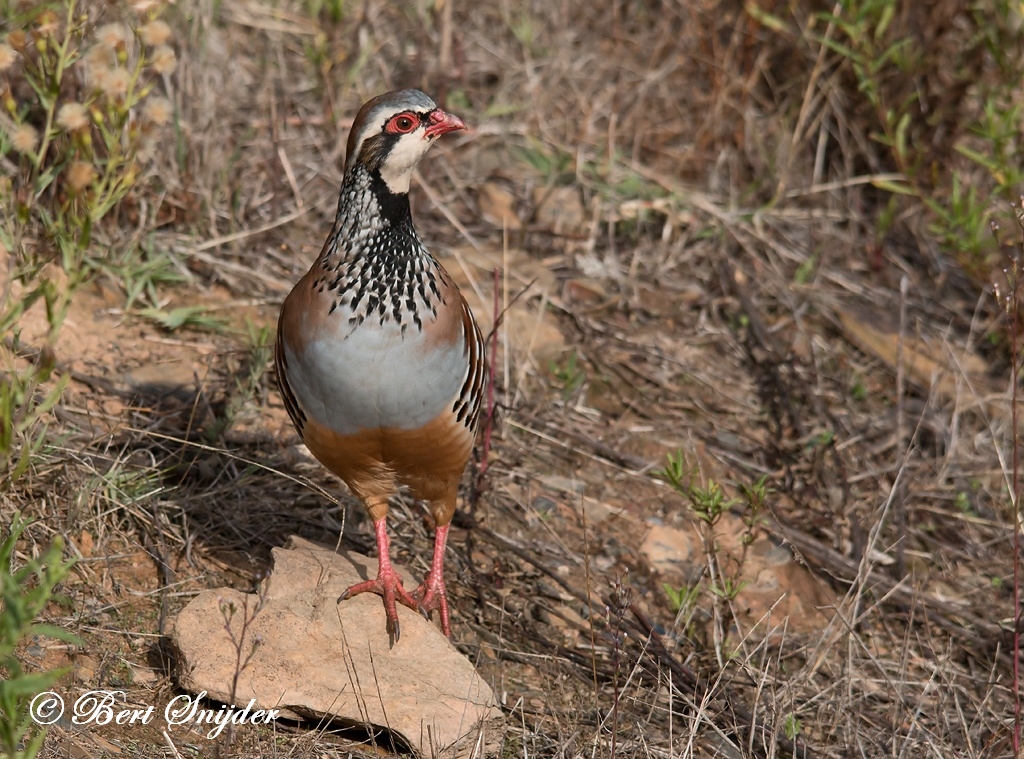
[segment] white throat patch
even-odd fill
[[[430,148],[432,141],[425,137],[425,127],[421,126],[412,132],[401,136],[394,145],[380,169],[380,176],[392,193],[400,194],[409,192],[412,173],[422,157]]]

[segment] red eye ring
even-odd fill
[[[406,112],[395,115],[389,120],[386,126],[386,132],[397,134],[404,134],[412,132],[418,127],[420,122],[418,117],[414,114]]]

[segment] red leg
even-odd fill
[[[396,602],[400,602],[416,611],[421,611],[418,603],[404,588],[398,574],[391,563],[389,553],[389,540],[385,518],[373,521],[378,553],[379,568],[376,579],[352,585],[344,591],[338,599],[339,603],[353,596],[366,592],[372,592],[382,596],[387,619],[387,630],[392,645],[400,639],[400,630]]]
[[[450,617],[443,572],[444,556],[449,525],[445,524],[436,528],[434,552],[430,570],[422,583],[412,594],[419,599],[419,608],[423,611],[428,613],[439,608],[442,630],[445,636],[450,637]]]

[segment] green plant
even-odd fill
[[[948,190],[925,200],[934,217],[929,229],[938,236],[944,247],[952,252],[967,272],[977,280],[988,282],[995,265],[996,244],[990,233],[992,221],[992,199],[1014,202],[1024,181],[1024,146],[1020,139],[1019,125],[1022,115],[1022,105],[1014,103],[1015,91],[1001,79],[987,95],[981,117],[969,127],[969,135],[955,145],[956,151],[989,175],[991,191],[980,190],[974,186],[975,179],[962,169],[953,170]]]
[[[791,713],[786,716],[784,724],[784,732],[787,738],[791,740],[795,739],[802,732],[802,726],[798,717],[794,714]]]
[[[1024,168],[1020,165],[1021,151],[1019,126],[1022,115],[1022,106],[1005,97],[1007,93],[997,91],[989,95],[985,103],[981,119],[971,127],[970,131],[987,150],[979,151],[964,143],[957,144],[956,150],[976,164],[987,169],[999,195],[1007,200],[1012,200],[1011,193],[1024,182]]]
[[[747,581],[740,580],[733,576],[722,575],[718,581],[711,584],[709,587],[710,592],[722,600],[727,601],[733,601],[744,587],[748,584]]]
[[[580,363],[578,355],[574,349],[561,364],[551,361],[550,368],[561,388],[563,399],[568,400],[579,390],[586,380],[586,370]]]
[[[74,562],[63,560],[63,543],[59,537],[40,555],[15,568],[14,550],[18,540],[30,523],[15,511],[9,534],[0,545],[0,666],[5,676],[0,679],[0,752],[15,759],[29,759],[35,756],[42,744],[45,732],[34,720],[31,711],[35,697],[51,688],[68,669],[29,673],[24,670],[16,652],[20,643],[30,636],[46,636],[80,646],[80,641],[73,635],[59,628],[36,621],[48,603],[55,598],[55,588],[67,575]]]
[[[1020,51],[1024,35],[1019,20],[1019,7],[1008,0],[983,0],[958,6],[949,13],[933,13],[923,6],[914,10],[897,0],[844,0],[830,12],[823,12],[801,33],[833,55],[826,65],[831,83],[838,77],[853,79],[843,91],[853,95],[842,118],[849,123],[864,124],[872,140],[884,149],[880,154],[870,150],[865,156],[875,172],[899,171],[900,178],[873,177],[871,185],[881,192],[882,217],[875,226],[880,238],[889,232],[894,219],[907,216],[914,204],[925,203],[931,215],[930,229],[943,246],[977,282],[988,284],[992,277],[994,245],[987,232],[991,214],[989,198],[1013,199],[1024,177],[1024,146],[1019,138],[1021,108],[1016,97]],[[774,16],[748,3],[747,12],[760,23],[778,33],[801,34],[781,16]],[[969,162],[949,160],[954,151]],[[980,167],[988,176],[987,186],[977,172]],[[934,77],[935,67],[941,67],[942,77]],[[940,57],[939,51],[955,51]]]
[[[93,477],[85,491],[94,492],[99,502],[107,506],[117,508],[127,504],[142,502],[159,497],[165,488],[162,474],[158,469],[134,467],[119,459],[106,471]]]
[[[85,256],[101,223],[119,207],[140,180],[140,156],[150,150],[161,127],[172,118],[171,103],[151,94],[156,78],[173,71],[177,59],[168,43],[171,28],[158,18],[162,3],[150,3],[136,16],[100,25],[92,19],[117,17],[115,4],[69,0],[34,3],[0,0],[0,105],[0,251],[8,262],[0,298],[0,326],[4,334],[13,334],[22,315],[40,299],[45,305],[48,328],[45,345],[52,349],[75,290],[95,274],[95,260]],[[0,347],[4,364],[0,384],[0,464],[9,482],[26,470],[29,455],[42,444],[46,416],[59,399],[63,378],[44,390],[53,366],[19,360],[16,339]]]
[[[229,386],[222,413],[218,417],[204,432],[210,441],[218,441],[234,423],[240,412],[257,398],[262,396],[265,376],[272,357],[274,333],[270,327],[256,325],[251,320],[247,322],[247,345],[243,355],[242,364],[233,374],[233,385]]]
[[[958,491],[954,498],[954,504],[958,512],[967,515],[976,516],[969,494],[964,491]]]
[[[17,332],[10,346],[10,366],[0,376],[0,489],[9,485],[26,472],[33,456],[45,442],[47,426],[46,421],[50,412],[59,401],[69,381],[69,375],[63,374],[46,389],[45,384],[50,378],[53,368],[53,352],[44,352],[26,366],[15,363],[21,360],[14,357],[18,350]]]
[[[859,374],[855,374],[850,385],[850,395],[856,402],[863,402],[867,400],[868,396],[868,392],[863,379]]]
[[[509,29],[526,52],[532,57],[541,57],[545,54],[538,42],[539,35],[538,28],[539,21],[527,6],[503,6],[503,20]]]
[[[894,87],[889,79],[895,74],[914,74],[920,69],[922,52],[912,36],[892,25],[898,9],[898,0],[849,0],[836,7],[836,13],[821,13],[820,18],[838,31],[837,37],[818,36],[817,41],[837,54],[849,64],[857,84],[857,91],[864,96],[875,117],[876,131],[871,135],[875,140],[887,147],[898,169],[909,177],[915,173],[922,158],[911,138],[911,127],[921,95],[912,87]]]
[[[697,518],[712,526],[716,524],[722,515],[732,507],[739,504],[739,500],[734,498],[727,500],[719,483],[709,480],[706,487],[691,486],[686,494],[690,502],[691,509]]]
[[[929,228],[945,248],[956,251],[961,265],[974,277],[987,277],[989,270],[989,257],[994,249],[990,228],[991,215],[988,202],[980,197],[975,187],[969,187],[965,192],[963,181],[958,174],[953,174],[948,198],[926,198],[925,203],[935,216]]]
[[[564,183],[570,181],[573,177],[572,168],[575,160],[571,153],[541,142],[534,138],[528,138],[527,145],[520,147],[517,151],[521,159],[539,174],[547,178],[549,182],[558,183]]]
[[[334,24],[339,24],[345,15],[346,9],[346,0],[304,0],[304,5],[307,13],[310,18],[327,20]]]
[[[667,455],[667,465],[662,469],[656,470],[654,474],[667,480],[674,490],[688,500],[692,511],[697,518],[712,526],[716,524],[723,513],[741,502],[737,499],[726,499],[720,485],[712,480],[704,487],[694,485],[696,469],[688,467],[681,450]]]
[[[173,109],[167,100],[150,96],[155,76],[171,72],[176,64],[175,53],[167,44],[171,29],[156,17],[158,6],[141,19],[98,26],[90,21],[89,6],[77,0],[32,4],[0,2],[0,14],[14,22],[0,53],[0,73],[4,74],[0,151],[18,169],[5,178],[11,191],[0,196],[5,217],[14,223],[6,230],[13,244],[11,252],[32,274],[39,274],[44,264],[55,261],[68,279],[63,290],[69,295],[90,272],[83,255],[90,245],[94,228],[127,196],[140,177],[139,153],[149,149],[160,127],[169,122]],[[17,101],[18,83],[24,83],[36,94],[36,100]],[[90,83],[76,99],[67,95],[76,80]],[[24,235],[42,232],[44,244],[30,247]]]
[[[111,254],[104,257],[87,257],[87,263],[91,269],[108,274],[124,291],[126,299],[125,310],[131,309],[136,302],[142,302],[153,308],[158,308],[160,301],[158,291],[161,286],[179,284],[187,281],[187,277],[180,270],[172,255],[165,251],[155,252],[151,245],[129,247],[119,255]]]
[[[273,329],[267,325],[259,326],[248,319],[246,323],[247,343],[247,352],[243,378],[238,385],[240,392],[248,399],[255,397],[259,392],[268,369],[273,355],[275,335]]]
[[[766,500],[770,492],[765,476],[754,483],[741,485],[742,498],[728,498],[720,484],[710,479],[705,485],[695,484],[697,469],[687,465],[682,450],[667,454],[666,466],[654,472],[655,476],[663,479],[688,502],[691,511],[701,523],[701,533],[710,581],[704,587],[716,606],[733,601],[748,583],[742,579],[748,550],[755,540]],[[725,512],[739,509],[743,530],[739,540],[740,552],[738,556],[726,557],[720,549],[720,522]],[[675,589],[666,584],[664,588],[674,611],[678,612],[684,605],[693,603],[701,586]],[[720,640],[724,643],[726,626],[720,625]]]
[[[801,285],[807,284],[812,278],[820,262],[820,256],[818,252],[815,252],[806,259],[797,269],[794,274],[794,283]]]
[[[167,331],[172,332],[182,329],[189,329],[215,332],[223,330],[227,325],[227,321],[209,314],[209,308],[205,306],[183,306],[169,310],[157,307],[143,309],[138,312],[139,315],[151,321]]]
[[[662,587],[668,597],[670,609],[675,613],[685,612],[695,604],[700,592],[700,585],[674,587],[668,583],[663,583]]]

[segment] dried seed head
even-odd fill
[[[15,150],[21,153],[29,153],[33,151],[38,143],[38,135],[35,129],[31,126],[27,124],[19,124],[10,134],[11,143]]]
[[[110,67],[103,67],[97,66],[89,69],[88,78],[90,82],[95,90],[104,90],[108,79],[113,69]]]
[[[157,152],[157,141],[150,135],[144,135],[139,141],[136,150],[136,157],[139,162],[143,164],[150,164],[156,158]]]
[[[0,43],[0,72],[6,71],[8,69],[15,63],[17,56],[15,49],[8,44],[4,43]]]
[[[57,124],[64,129],[70,132],[78,131],[89,127],[89,120],[87,111],[84,105],[72,102],[63,104],[60,108],[57,115]]]
[[[75,161],[69,168],[66,175],[67,184],[71,191],[75,194],[79,193],[93,182],[97,174],[94,166],[90,163],[82,161]]]
[[[91,47],[85,55],[83,59],[87,67],[91,73],[101,69],[109,68],[114,66],[116,62],[116,57],[113,49],[102,44],[98,44]]]
[[[151,9],[158,7],[161,3],[156,0],[136,0],[130,5],[138,16],[145,16]]]
[[[59,30],[59,24],[57,14],[51,10],[46,10],[37,17],[36,24],[36,34],[43,36],[52,36]]]
[[[160,45],[154,49],[150,62],[156,72],[162,74],[172,74],[176,67],[176,58],[174,50],[170,47],[166,45]]]
[[[166,22],[156,19],[140,27],[138,31],[144,43],[150,46],[157,46],[165,44],[170,38],[172,34],[171,28]]]
[[[112,50],[125,49],[128,39],[128,32],[125,26],[119,23],[110,23],[99,27],[96,31],[96,37],[99,44],[107,47]]]
[[[102,77],[97,79],[97,85],[109,99],[116,99],[123,98],[126,94],[131,81],[131,76],[127,70],[119,67],[106,69],[106,72]]]
[[[173,107],[168,99],[154,96],[147,99],[142,111],[142,119],[147,122],[157,126],[162,126],[169,122],[173,114]]]
[[[18,29],[12,31],[8,34],[7,43],[17,51],[21,52],[25,50],[29,42],[28,34],[23,30]]]

